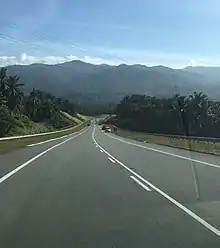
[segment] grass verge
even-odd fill
[[[65,131],[65,130],[62,132],[40,136],[24,138],[17,139],[11,140],[0,141],[0,154],[3,154],[15,149],[21,148],[26,146],[30,144],[36,143],[44,141],[51,139],[60,137],[71,134],[80,130],[87,126],[87,122],[85,122],[75,127],[74,127],[70,130]]]
[[[95,117],[95,118],[97,122],[104,122],[109,118],[111,118],[111,115],[109,114],[102,114]]]
[[[91,117],[90,116],[86,116],[78,113],[77,116],[77,118],[81,120],[82,121],[87,121],[91,119]]]
[[[76,117],[71,115],[66,112],[61,111],[61,114],[65,117],[70,120],[74,123],[78,125],[82,123],[83,121]]]
[[[144,142],[149,143],[168,146],[182,149],[211,154],[220,155],[220,142],[206,141],[190,140],[167,137],[161,135],[157,135],[146,133],[123,130],[118,128],[116,134],[123,137],[132,139]]]

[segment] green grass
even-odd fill
[[[78,125],[85,121],[89,121],[92,117],[83,115],[77,113],[77,114],[76,116],[72,116],[69,114],[65,112],[61,111],[61,114],[68,119],[72,121]]]
[[[102,115],[95,116],[96,121],[98,122],[102,122],[106,120],[112,116],[108,114],[100,114]]]
[[[41,136],[31,137],[27,138],[23,138],[14,140],[10,140],[0,141],[0,154],[3,154],[15,149],[21,148],[26,146],[30,144],[36,143],[47,140],[60,137],[71,134],[80,130],[84,128],[87,124],[87,122],[85,122],[78,125],[69,130],[60,132],[59,133],[49,134]]]
[[[30,120],[27,116],[21,114],[19,115],[15,115],[13,118],[12,126],[7,136],[20,135],[32,134],[36,133],[40,133],[52,131],[55,129],[51,126],[47,125],[44,123],[36,123]]]
[[[189,150],[206,153],[220,155],[220,142],[204,141],[190,140],[173,138],[167,137],[160,135],[156,135],[147,133],[137,132],[119,129],[117,129],[117,133],[116,134],[123,137],[134,139],[136,140],[154,144],[163,145],[178,148]]]
[[[93,117],[83,115],[81,114],[77,114],[77,118],[81,120],[82,121],[87,121],[91,119]]]
[[[77,125],[81,124],[83,121],[76,117],[71,115],[66,112],[61,111],[61,114],[65,117],[70,120]]]

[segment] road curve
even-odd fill
[[[97,248],[110,247],[142,248],[151,247],[163,248],[170,247],[220,247],[220,178],[219,157],[186,152],[176,149],[142,143],[118,137],[111,134],[107,135],[99,129],[99,126],[92,127],[71,137],[22,149],[0,156],[0,247],[7,248],[49,248],[92,247]],[[195,189],[195,180],[192,175],[191,162],[196,168],[199,197],[197,200]]]

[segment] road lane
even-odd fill
[[[54,146],[55,146],[72,137],[74,138],[88,130],[89,130],[89,128],[85,128],[77,132],[76,132],[67,136],[66,138],[62,138],[61,140],[55,140],[48,143],[43,143],[43,144],[32,147],[28,147],[12,151],[6,154],[0,154],[0,178],[2,177],[13,170],[31,159],[47,150]],[[14,140],[10,141],[13,142],[13,141]]]
[[[169,195],[199,215],[219,229],[220,229],[220,168],[211,167],[200,163],[194,163],[198,174],[199,194],[200,195],[199,200],[196,199],[196,195],[193,175],[191,170],[190,161],[189,161],[160,153],[128,144],[129,143],[145,145],[138,142],[118,137],[115,138],[113,134],[107,135],[96,128],[96,138],[101,146],[107,150],[137,172],[164,191]],[[182,155],[186,152],[181,150],[169,148],[169,152]],[[208,159],[217,162],[220,158],[216,156],[209,156]],[[157,146],[158,149],[167,151],[165,146]],[[129,141],[128,143],[121,142],[118,139]],[[191,153],[192,157],[198,156],[198,154]],[[205,158],[204,154],[201,154],[200,159]]]
[[[106,133],[106,135],[117,140],[122,141],[125,143],[134,145],[135,146],[149,150],[162,153],[168,155],[181,158],[189,161],[189,160],[197,162],[201,161],[199,162],[202,164],[208,165],[212,167],[220,168],[220,163],[219,156],[205,153],[196,152],[172,147],[159,145],[151,143],[147,143],[147,141],[143,142],[137,141],[138,140],[133,140],[126,138],[117,136],[117,135]]]
[[[188,161],[180,160],[179,161],[174,158],[147,150],[144,150],[138,147],[132,146],[114,139],[109,138],[104,132],[102,132],[96,128],[95,135],[97,141],[102,147],[108,151],[114,156],[118,158],[132,169],[133,169],[152,182],[153,182],[158,186],[163,189],[175,198],[177,198],[180,202],[184,202],[195,201],[195,194],[194,183],[189,163]]]
[[[215,235],[161,196],[151,188],[149,192],[131,178],[131,174],[116,163],[109,160],[107,155],[96,146],[92,139],[92,131],[91,129],[75,139],[71,140],[42,156],[0,185],[0,214],[1,218],[0,225],[0,246],[5,248],[48,247],[101,247],[124,247],[128,248],[139,247],[219,247],[220,239]],[[106,137],[102,140],[107,144],[110,139]],[[121,144],[116,148],[121,149]]]
[[[106,134],[98,131],[97,131],[97,136],[104,145],[108,149],[116,154],[120,154],[120,158],[127,157],[124,159],[132,159],[132,164],[137,164],[137,166],[143,167],[144,171],[153,176],[155,173],[155,178],[156,180],[161,178],[158,173],[162,174],[166,178],[170,179],[166,181],[161,181],[166,187],[170,184],[172,196],[181,195],[180,202],[187,202],[196,200],[194,180],[190,165],[190,161],[160,153],[123,143],[118,140],[119,139],[127,141],[128,139],[117,137],[117,141],[113,135],[107,135],[108,137],[113,137],[106,140]],[[204,164],[193,162],[194,165],[198,173],[198,181],[200,188],[200,201],[213,201],[220,200],[220,167],[214,167]],[[168,148],[170,153],[176,154],[187,157],[187,155],[193,158],[200,156],[200,160],[206,162],[209,160],[215,161],[215,164],[220,166],[220,157],[195,153],[176,149]],[[157,146],[157,149],[163,151],[167,151],[167,147]],[[140,144],[144,147],[144,143],[129,140],[135,144]],[[152,144],[147,144],[147,147],[152,147]],[[120,149],[118,153],[117,152],[119,145]],[[191,188],[192,194],[189,193]]]

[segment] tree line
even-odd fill
[[[206,95],[201,92],[199,93],[195,92],[191,95],[187,96],[181,96],[177,94],[170,98],[160,98],[144,95],[137,95],[127,96],[117,105],[116,110],[117,119],[112,121],[117,125],[123,128],[132,130],[152,133],[169,134],[177,134],[195,136],[199,136],[220,137],[220,102],[211,100]]]
[[[65,126],[70,123],[62,116],[60,111],[64,111],[72,115],[76,115],[76,105],[70,101],[61,99],[54,96],[48,93],[35,89],[32,90],[29,94],[25,95],[23,89],[24,85],[20,81],[20,76],[7,76],[7,68],[1,68],[0,73],[0,136],[7,134],[13,126],[13,122],[16,117],[23,115],[28,116],[31,121],[38,122],[42,122],[55,128],[60,128]]]

